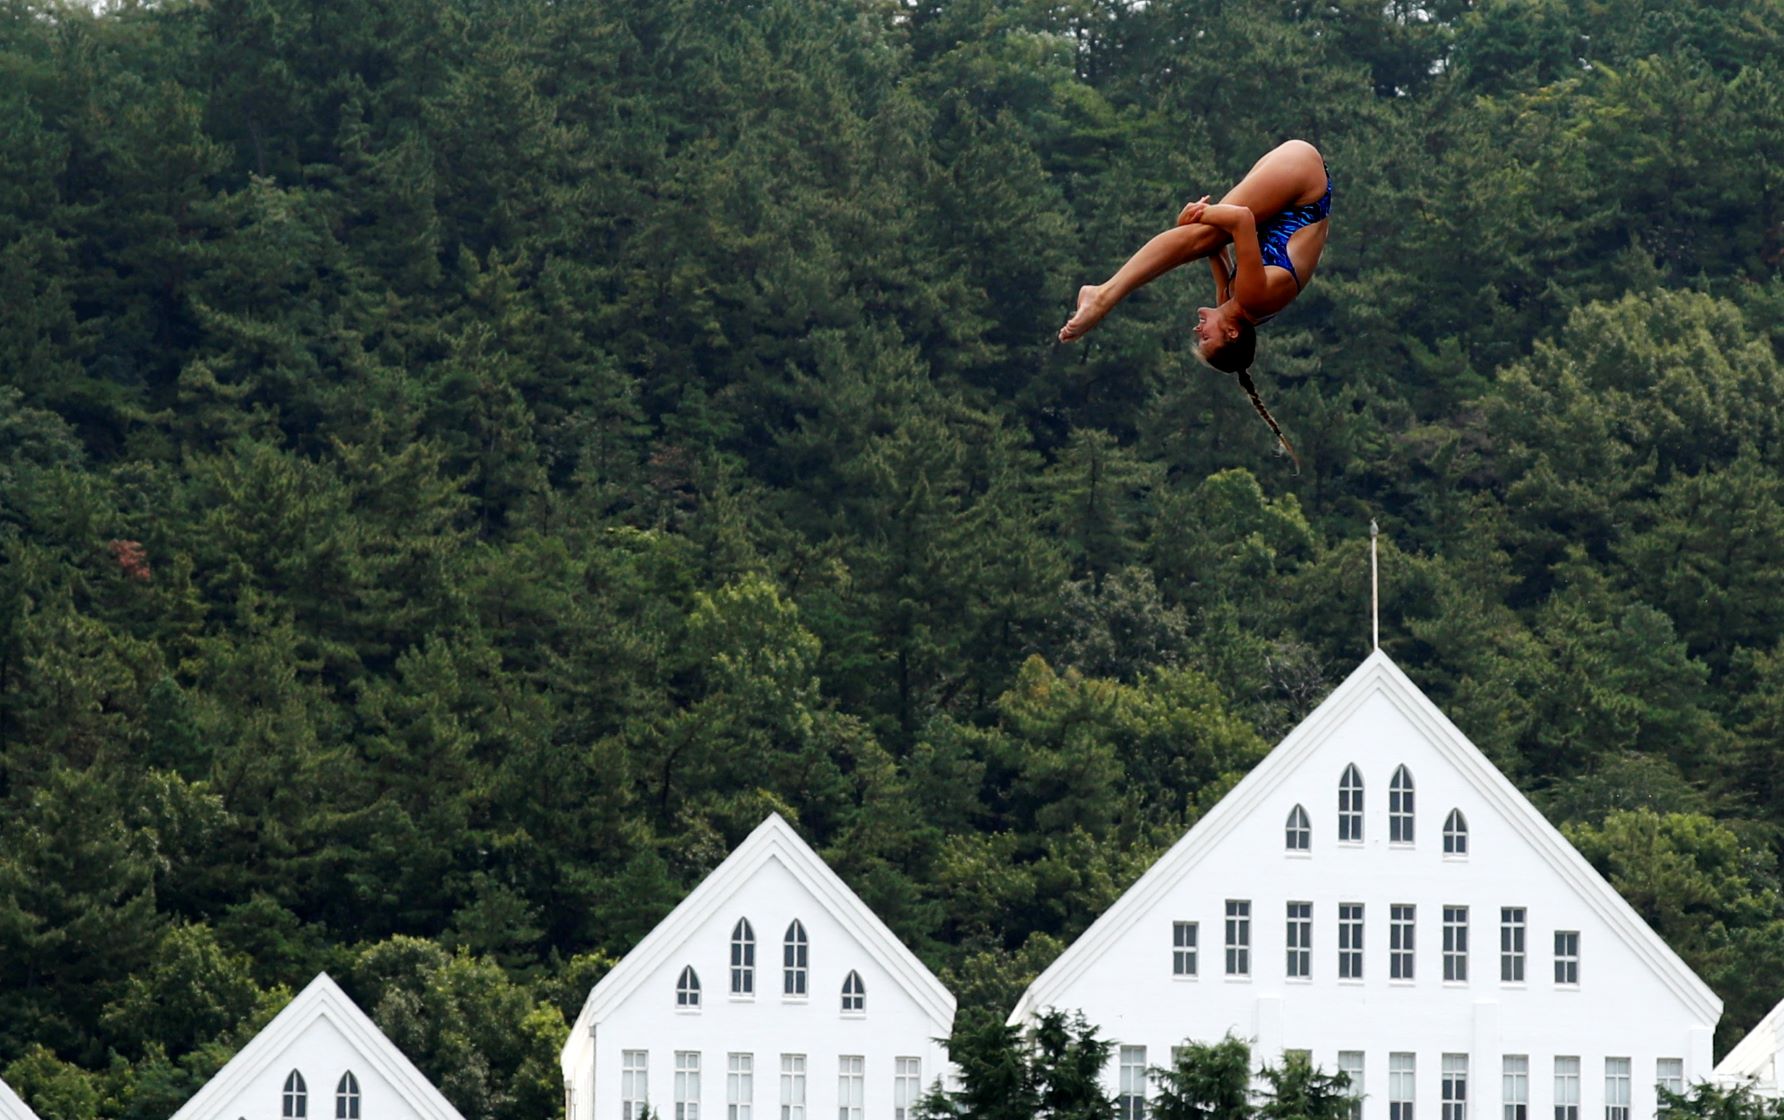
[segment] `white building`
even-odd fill
[[[1384,654],[1371,656],[1031,985],[1009,1020],[1026,1023],[1047,1007],[1080,1011],[1119,1047],[1106,1076],[1128,1119],[1137,1115],[1148,1066],[1168,1066],[1174,1045],[1234,1035],[1252,1040],[1258,1060],[1276,1063],[1285,1050],[1304,1050],[1322,1068],[1347,1070],[1365,1094],[1357,1115],[1374,1120],[1547,1116],[1617,1120],[1654,1115],[1657,1081],[1685,1084],[1711,1075],[1711,1041],[1722,1003],[1538,812]]]
[[[0,1120],[39,1120],[36,1115],[2,1078],[0,1081]]]
[[[1784,1095],[1780,1082],[1780,1071],[1784,1064],[1784,1001],[1770,1011],[1723,1059],[1715,1068],[1713,1081],[1726,1086],[1747,1085],[1758,1096],[1774,1098]]]
[[[943,1040],[949,1035],[956,1005],[950,993],[777,814],[769,817],[591,990],[561,1055],[568,1120],[636,1120],[646,1106],[665,1120],[863,1120],[866,1116],[906,1120],[907,1111],[945,1070]]]
[[[463,1120],[462,1116],[326,974],[320,974],[171,1118],[178,1120],[340,1120]]]

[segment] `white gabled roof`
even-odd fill
[[[318,1021],[327,1021],[345,1036],[368,1066],[376,1070],[425,1120],[465,1120],[459,1112],[326,973],[320,973],[203,1087],[170,1120],[214,1120],[212,1109],[233,1099],[270,1066],[283,1063],[291,1047]]]
[[[1775,1058],[1784,1048],[1784,1002],[1780,1002],[1760,1020],[1716,1066],[1713,1072],[1713,1079],[1724,1084],[1739,1083],[1752,1083],[1774,1094],[1778,1087],[1775,1080],[1778,1072],[1774,1067]]]
[[[565,1061],[590,1024],[599,1024],[687,940],[703,922],[726,905],[764,865],[774,860],[791,873],[936,1022],[944,1035],[951,1026],[956,1007],[956,998],[805,842],[778,813],[771,813],[754,831],[604,977],[591,989],[563,1050]]]
[[[1073,981],[1219,845],[1220,841],[1244,820],[1368,699],[1382,695],[1500,812],[1510,827],[1607,923],[1670,990],[1711,1024],[1720,1017],[1722,1002],[1523,795],[1384,653],[1378,649],[1145,873],[1028,987],[1007,1020],[1014,1025],[1055,1004]]]
[[[0,1120],[38,1120],[37,1116],[23,1100],[8,1086],[4,1080],[0,1078]]]

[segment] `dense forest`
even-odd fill
[[[471,1120],[533,1120],[561,1109],[556,1050],[588,987],[770,810],[783,812],[961,998],[963,1030],[1002,1017],[1023,985],[1368,653],[1368,523],[1382,526],[1382,645],[1727,1000],[1719,1054],[1784,993],[1784,6],[1765,0],[121,0],[96,12],[58,0],[0,0],[0,1073],[48,1120],[163,1120],[300,986],[327,968]],[[1083,344],[1053,342],[1077,289],[1290,135],[1321,146],[1336,184],[1331,241],[1317,281],[1263,336],[1255,376],[1306,465],[1297,475],[1232,380],[1193,361],[1187,324],[1211,286],[1197,265],[1135,294]]]

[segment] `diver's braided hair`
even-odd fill
[[[1247,394],[1254,408],[1272,430],[1282,447],[1293,461],[1297,474],[1300,472],[1301,466],[1298,456],[1280,427],[1264,404],[1247,369],[1243,368],[1234,371],[1239,384]]]

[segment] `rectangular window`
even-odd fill
[[[648,1064],[648,1050],[622,1050],[621,1094],[622,1102],[621,1120],[639,1120],[647,1106]]]
[[[1195,976],[1197,972],[1197,958],[1198,924],[1194,922],[1174,922],[1173,927],[1173,946],[1172,971],[1175,976]]]
[[[1338,974],[1341,979],[1361,979],[1363,975],[1364,903],[1341,903],[1339,907],[1338,954]]]
[[[1250,902],[1245,900],[1227,900],[1226,905],[1225,936],[1225,970],[1227,975],[1249,976],[1249,963],[1250,935]]]
[[[1656,1085],[1676,1094],[1682,1094],[1684,1089],[1683,1062],[1681,1058],[1658,1058],[1656,1065]]]
[[[1146,1113],[1146,1049],[1142,1046],[1120,1046],[1119,1051],[1119,1088],[1117,1116],[1119,1120],[1144,1120]]]
[[[1444,981],[1466,982],[1468,978],[1468,908],[1464,906],[1444,906],[1443,911],[1443,937]]]
[[[1286,967],[1288,978],[1307,978],[1311,976],[1310,955],[1312,922],[1311,913],[1313,905],[1309,902],[1288,902],[1287,907],[1287,951]]]
[[[1529,1064],[1527,1055],[1504,1055],[1503,1060],[1502,1096],[1503,1100],[1503,1120],[1528,1120],[1529,1098]]]
[[[697,1051],[675,1051],[674,1098],[675,1120],[699,1120],[701,1093],[700,1079],[701,1075],[701,1054]]]
[[[1605,1120],[1631,1120],[1631,1059],[1624,1057],[1606,1057],[1605,1062]]]
[[[727,1059],[727,1120],[751,1120],[753,1100],[753,1055],[746,1053],[729,1053]]]
[[[1415,908],[1414,904],[1393,904],[1390,909],[1390,980],[1414,980]]]
[[[1576,1057],[1556,1057],[1554,1061],[1555,1080],[1554,1097],[1554,1110],[1555,1120],[1579,1120],[1580,1094],[1580,1058]]]
[[[864,1120],[864,1056],[846,1056],[839,1057],[838,1107],[837,1112],[838,1120]]]
[[[1349,1114],[1350,1120],[1361,1120],[1363,1101],[1365,1095],[1364,1076],[1364,1051],[1339,1051],[1338,1056],[1338,1070],[1348,1078],[1349,1082],[1346,1092],[1352,1101]]]
[[[1389,1120],[1414,1120],[1416,1057],[1410,1053],[1389,1053],[1389,1080],[1388,1084]]]
[[[1579,933],[1575,931],[1556,931],[1554,936],[1555,954],[1555,984],[1560,985],[1577,985],[1579,981]]]
[[[1467,1120],[1467,1109],[1468,1056],[1464,1054],[1443,1054],[1442,1058],[1441,1105],[1441,1120]]]
[[[920,1102],[921,1090],[920,1059],[916,1057],[896,1057],[895,1062],[894,1101],[894,1120],[909,1120]]]
[[[782,1054],[780,1064],[780,1120],[805,1120],[806,1108],[806,1056],[802,1054]]]
[[[1518,983],[1524,982],[1526,909],[1520,908],[1501,908],[1501,982]]]

